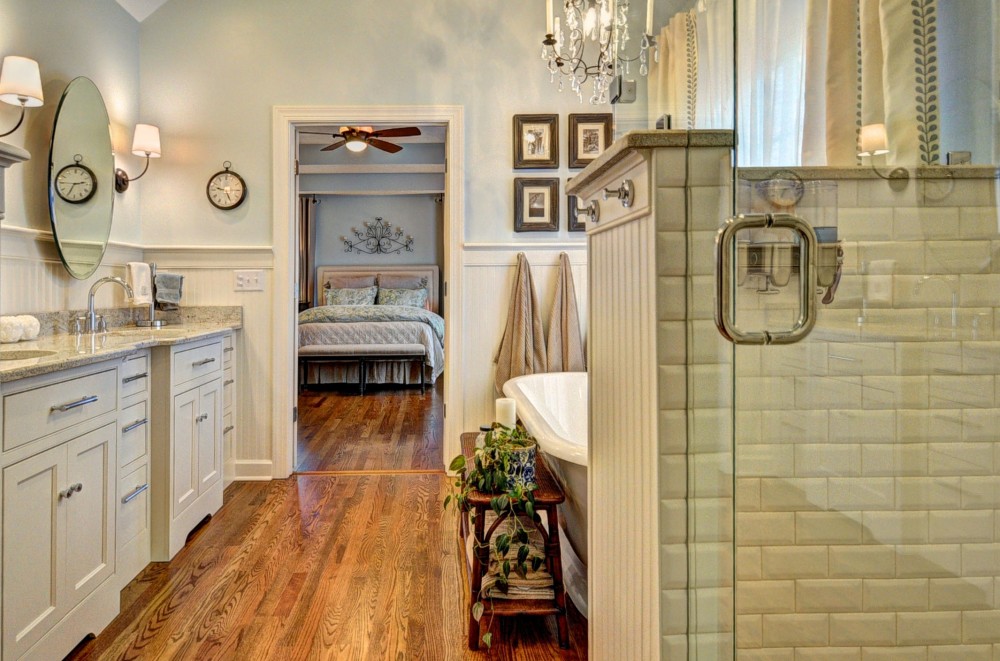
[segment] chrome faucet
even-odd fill
[[[128,297],[133,299],[134,295],[133,289],[121,277],[104,277],[95,282],[90,289],[88,297],[87,322],[86,333],[95,333],[98,331],[97,327],[95,309],[95,295],[100,286],[106,283],[116,283],[124,288]]]

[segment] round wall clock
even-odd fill
[[[93,197],[97,189],[97,180],[93,171],[82,163],[82,157],[79,153],[74,156],[74,164],[65,166],[59,170],[55,178],[54,185],[55,191],[62,200],[73,204],[83,204]]]
[[[805,186],[799,175],[786,171],[780,171],[773,174],[770,179],[757,183],[758,189],[763,198],[773,206],[785,208],[794,206],[803,198]]]
[[[206,191],[209,200],[217,209],[228,210],[234,209],[244,202],[247,195],[247,187],[245,182],[239,174],[231,170],[231,162],[225,161],[223,165],[225,169],[212,175],[209,180]]]

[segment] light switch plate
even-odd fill
[[[234,271],[235,279],[234,291],[264,291],[264,285],[263,270],[238,270]]]

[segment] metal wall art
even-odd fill
[[[365,221],[362,230],[351,228],[356,238],[340,237],[345,246],[345,252],[357,252],[361,254],[383,254],[394,253],[399,254],[403,251],[412,252],[413,237],[408,235],[404,236],[404,232],[400,227],[392,228],[390,223],[386,222],[380,217],[376,217],[375,222]]]

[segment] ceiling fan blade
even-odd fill
[[[347,142],[345,139],[344,141],[331,144],[323,148],[319,151],[331,151],[339,148],[345,145]]]
[[[376,138],[368,138],[366,141],[369,145],[389,153],[395,153],[401,151],[404,147]]]
[[[338,137],[342,137],[344,136],[340,133],[331,132],[327,131],[323,132],[309,131],[299,131],[300,134],[304,134],[319,135],[329,136],[334,138]]]
[[[398,128],[391,128],[375,131],[371,133],[371,137],[404,137],[421,135],[420,129],[416,127],[400,127]]]

